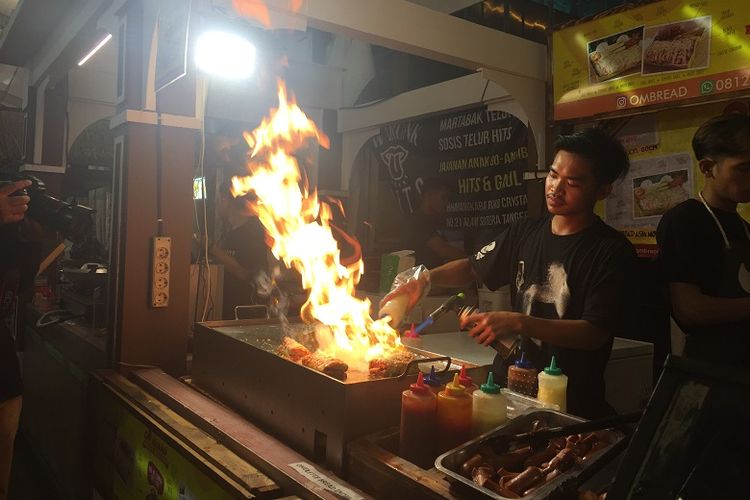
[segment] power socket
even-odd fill
[[[152,241],[151,300],[151,306],[155,308],[167,307],[169,303],[170,293],[171,250],[171,237],[154,237]]]

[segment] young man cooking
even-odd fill
[[[750,234],[750,227],[737,212],[738,203],[750,202],[750,115],[729,114],[711,119],[697,130],[691,143],[701,172],[705,179],[704,187],[696,199],[687,200],[665,213],[658,226],[659,260],[668,284],[673,317],[686,335],[686,356],[712,362],[747,367],[750,356]]]
[[[447,263],[430,271],[429,280],[434,285],[460,287],[478,280],[493,290],[510,283],[513,312],[492,311],[477,313],[463,319],[462,325],[478,343],[488,345],[497,340],[521,334],[524,349],[538,352],[533,358],[537,369],[541,369],[555,356],[557,364],[568,377],[567,408],[570,413],[591,418],[613,413],[606,401],[603,375],[610,353],[614,336],[625,329],[635,251],[625,237],[599,219],[594,212],[595,203],[609,195],[613,182],[624,175],[630,166],[627,154],[619,142],[598,129],[587,129],[558,139],[555,145],[555,157],[545,183],[546,203],[549,214],[537,219],[530,218],[510,225],[472,257]],[[493,369],[497,378],[505,381],[508,365],[497,355]],[[404,291],[418,297],[425,283],[415,281],[416,285],[404,286]]]

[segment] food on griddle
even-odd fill
[[[312,352],[304,345],[290,337],[284,337],[277,351],[280,356],[331,376],[340,380],[344,380],[348,369],[348,365],[342,361],[316,352]]]
[[[589,58],[598,76],[602,79],[607,79],[626,72],[641,65],[641,40],[639,36],[628,37],[624,35],[619,38],[617,42],[611,45],[604,43],[599,44],[596,50],[590,53]]]
[[[311,354],[310,350],[300,343],[290,337],[283,337],[281,346],[278,348],[281,355],[295,362],[299,362],[302,358]]]
[[[704,27],[693,23],[689,24],[668,26],[659,30],[644,54],[644,60],[646,64],[672,69],[686,69],[690,67],[695,51],[696,46],[705,31]]]
[[[301,358],[299,362],[303,365],[331,376],[338,379],[343,380],[346,378],[346,372],[348,369],[348,365],[340,360],[318,353],[313,353]]]
[[[388,357],[384,357],[372,359],[369,363],[369,370],[370,376],[374,378],[391,377],[398,376],[404,373],[406,367],[415,357],[413,353],[405,349],[403,350],[393,351]]]
[[[462,464],[460,472],[476,484],[508,498],[522,498],[550,482],[613,443],[617,440],[617,434],[610,430],[580,434],[575,434],[565,437],[554,438],[535,449],[529,446],[522,446],[508,451],[493,449],[499,445],[490,438],[480,445],[476,453]],[[547,425],[542,420],[535,420],[529,428],[529,432],[546,429]]]

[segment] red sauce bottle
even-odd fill
[[[425,469],[431,468],[436,455],[435,448],[436,414],[437,398],[427,385],[423,384],[423,375],[419,371],[416,383],[411,385],[409,389],[402,392],[399,452],[400,456]]]
[[[478,385],[474,384],[472,378],[467,374],[465,365],[462,365],[459,374],[459,384],[464,386],[466,393],[470,395],[476,390],[478,389]]]

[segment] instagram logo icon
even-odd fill
[[[616,100],[616,106],[618,109],[625,108],[627,105],[627,97],[625,96],[618,96]]]

